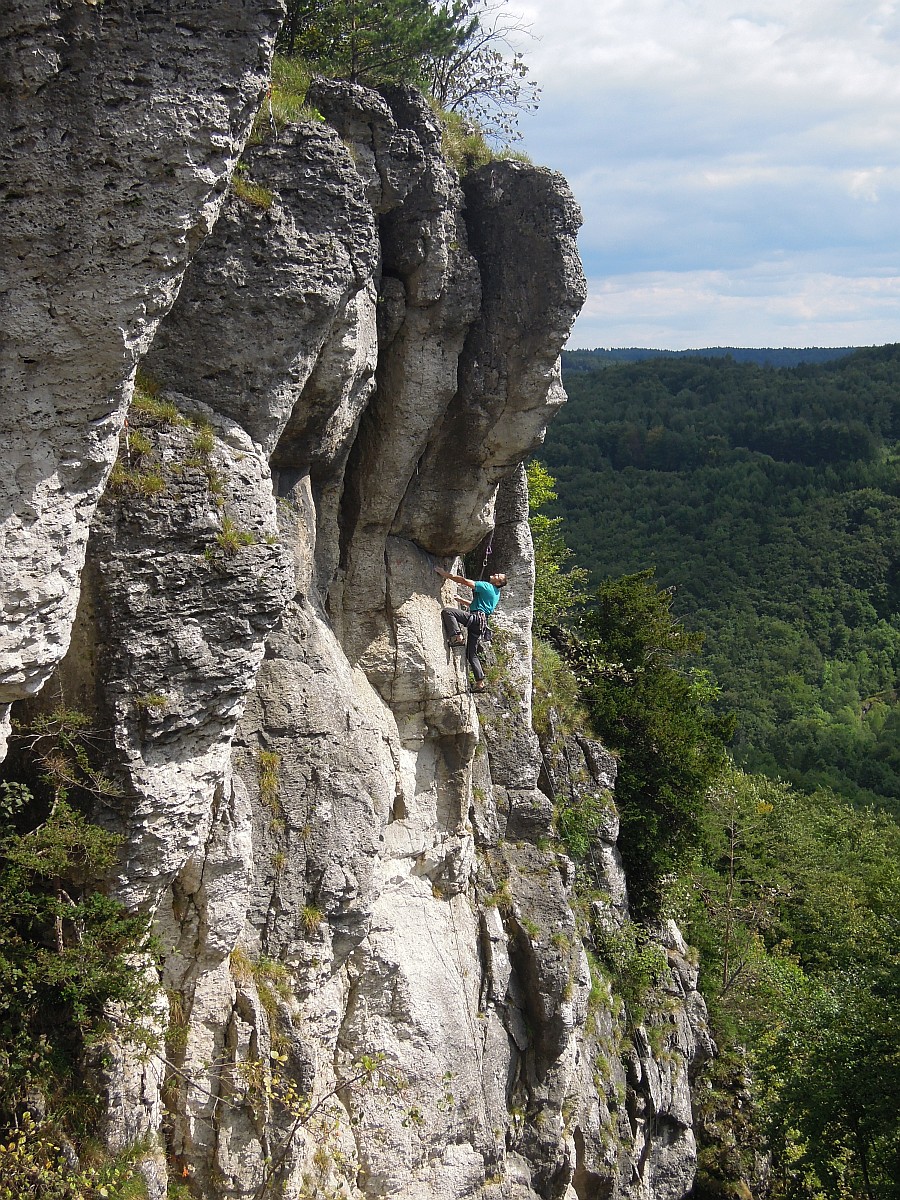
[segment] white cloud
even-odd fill
[[[848,188],[849,193],[852,197],[873,203],[878,203],[880,199],[879,183],[884,182],[885,170],[882,166],[873,169],[855,172],[851,173]]]
[[[714,93],[727,100],[756,95],[770,106],[793,95],[806,106],[898,92],[894,47],[870,5],[869,20],[863,6],[851,0],[832,3],[780,0],[757,4],[752,12],[721,0],[696,3],[683,0],[607,0],[588,5],[581,0],[540,0],[522,7],[539,41],[528,52],[537,73],[545,78],[563,76],[565,91],[609,92],[625,88],[671,93],[676,87],[696,96]]]
[[[900,274],[841,275],[811,270],[805,261],[791,260],[760,264],[743,271],[647,272],[590,280],[590,295],[569,342],[570,348],[605,346],[644,346],[683,349],[718,345],[753,346],[868,345],[900,340]]]
[[[900,242],[895,214],[900,196],[900,22],[895,4],[847,0],[647,0],[532,0],[526,5],[509,4],[531,21],[540,41],[523,48],[545,95],[540,113],[522,122],[532,156],[567,174],[586,217],[581,241],[594,309],[588,328],[599,329],[601,315],[622,331],[622,316],[597,305],[603,280],[639,275],[644,284],[627,289],[629,318],[645,329],[638,303],[653,305],[651,328],[678,333],[690,308],[692,330],[700,320],[746,312],[745,328],[773,328],[772,313],[799,336],[820,321],[835,345],[900,337],[897,291],[865,283],[900,274]],[[768,299],[717,283],[708,304],[696,282],[753,271],[777,290]],[[813,301],[832,292],[827,280],[862,280],[855,304],[841,316]],[[648,272],[685,281],[686,290],[646,288]],[[802,258],[805,274],[792,283],[783,272]],[[682,306],[666,323],[658,306],[668,302]],[[871,315],[871,336],[865,334],[866,312]],[[781,263],[777,280],[766,268]],[[645,340],[625,334],[626,345]]]

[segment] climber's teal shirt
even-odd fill
[[[494,585],[485,581],[476,581],[474,587],[474,597],[470,607],[470,612],[482,612],[486,614],[492,613],[498,605],[500,598],[500,590]]]

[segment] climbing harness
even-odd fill
[[[482,641],[490,641],[492,636],[486,613],[480,611],[476,611],[470,614],[470,628],[474,633],[477,640]]]

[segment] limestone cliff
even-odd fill
[[[407,88],[378,93],[321,81],[312,98],[325,117],[245,145],[262,92],[278,12],[264,1],[20,2],[4,20],[8,232],[2,506],[5,572],[0,701],[78,705],[107,733],[106,765],[122,791],[95,815],[123,837],[116,895],[153,914],[163,948],[166,1048],[148,1062],[121,1046],[102,1069],[112,1146],[148,1138],[144,1169],[151,1198],[162,1199],[170,1171],[205,1200],[271,1197],[684,1197],[694,1173],[688,1069],[710,1050],[694,971],[675,927],[659,930],[671,967],[667,1001],[648,1027],[627,1030],[613,996],[592,980],[572,902],[573,865],[553,846],[554,796],[602,795],[610,817],[598,846],[613,927],[628,911],[617,851],[613,759],[587,739],[541,746],[531,727],[530,633],[533,568],[522,463],[562,400],[558,355],[585,294],[574,238],[581,218],[563,179],[547,170],[500,160],[460,180],[442,156],[440,130],[422,97]],[[474,550],[493,529],[492,564],[511,576],[497,622],[495,687],[475,704],[461,658],[442,639],[438,565]],[[239,177],[256,185],[255,201],[227,184],[240,157]],[[143,381],[124,425],[139,360]]]

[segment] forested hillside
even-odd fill
[[[609,363],[565,372],[570,402],[550,428],[542,456],[557,480],[558,504],[575,557],[597,580],[655,567],[660,585],[676,588],[674,611],[706,635],[703,655],[723,690],[722,704],[739,718],[733,745],[738,762],[809,788],[824,783],[856,801],[900,809],[900,707],[896,704],[900,674],[900,345],[859,351],[826,364],[777,369],[723,359],[660,359],[630,364]]]

